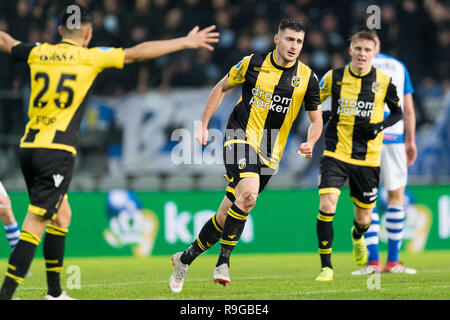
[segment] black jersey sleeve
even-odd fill
[[[304,99],[306,112],[307,111],[314,111],[318,109],[321,103],[320,97],[320,93],[319,82],[317,77],[313,71],[311,71],[309,80]]]
[[[20,42],[13,46],[11,50],[11,54],[14,60],[18,62],[27,62],[29,56],[32,49],[38,45],[40,44],[36,43],[24,43]]]
[[[387,89],[385,100],[386,105],[387,105],[391,112],[389,116],[385,119],[384,118],[383,124],[385,128],[393,125],[400,120],[401,120],[402,116],[402,111],[396,88],[391,79]]]
[[[401,112],[401,108],[398,95],[397,94],[397,90],[391,79],[387,88],[387,90],[385,98],[385,102],[391,112],[396,113],[400,109]]]
[[[396,88],[391,79],[387,89],[385,98],[385,102],[391,112],[382,122],[376,123],[371,123],[367,125],[365,129],[363,129],[365,136],[369,139],[375,139],[379,132],[383,131],[384,129],[393,125],[402,119],[402,111],[397,93]]]

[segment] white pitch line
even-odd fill
[[[81,289],[121,286],[141,285],[162,284],[168,283],[168,279],[163,280],[154,280],[132,281],[126,282],[104,283],[92,283],[82,284]],[[284,293],[280,293],[275,295],[295,295],[299,294],[308,295],[322,293],[341,293],[350,292],[361,291],[361,289],[348,289],[346,290],[326,290]],[[235,281],[261,280],[280,279],[289,279],[293,277],[289,276],[256,276],[254,277],[237,277],[232,279]],[[450,272],[450,269],[442,269],[438,270],[420,270],[419,273],[445,273]],[[48,287],[19,287],[17,291],[38,290],[46,290]],[[208,282],[213,280],[210,278],[195,278],[193,279],[186,279],[186,283],[193,282]],[[409,287],[403,289],[407,290],[414,290],[423,289],[426,287]],[[432,288],[439,289],[450,288],[450,286],[432,286],[427,288]],[[270,295],[274,295],[271,292]],[[247,295],[253,295],[252,293]],[[157,298],[160,299],[165,299],[163,298]],[[415,276],[411,275],[413,277]]]
[[[450,269],[438,269],[434,270],[419,270],[416,272],[421,273],[450,273]]]
[[[261,297],[268,296],[270,297],[277,296],[281,297],[288,296],[311,295],[329,293],[344,293],[359,292],[363,290],[359,289],[348,289],[346,290],[328,290],[306,291],[296,291],[282,292],[272,293],[274,292],[266,293],[254,293],[240,294],[233,298],[234,300],[245,299],[245,297],[252,297],[256,295],[258,296],[258,299],[264,299]],[[171,296],[161,297],[154,298],[160,300],[169,300],[177,297],[175,294]],[[223,295],[218,295],[214,296],[208,296],[208,300],[219,299],[223,299]],[[203,298],[190,295],[189,299],[195,300]]]
[[[255,293],[239,294],[234,297],[235,300],[239,300],[257,295],[259,299],[264,299],[263,296],[272,297],[298,296],[330,294],[334,293],[339,294],[360,292],[367,289],[346,289],[345,290],[337,289],[318,290],[310,291],[297,291],[279,292],[275,293],[271,292],[263,293]],[[165,283],[168,281],[141,281],[139,282],[130,282],[95,284],[82,285],[82,288],[101,287],[109,286],[138,285],[157,283]],[[417,290],[433,288],[434,289],[448,289],[450,286],[432,286],[430,287],[407,287],[402,290]],[[190,296],[189,299],[196,300],[206,300],[223,299],[223,295],[217,295],[213,296],[208,296],[208,299],[198,296]],[[152,297],[148,300],[171,300],[178,297],[178,295],[174,294],[169,296],[164,296]],[[23,291],[30,290],[44,290],[47,288],[29,288],[23,289]],[[197,279],[192,282],[201,281],[211,281],[209,280]],[[390,289],[375,289],[374,291],[385,291]],[[134,300],[131,297],[127,299]]]
[[[165,280],[153,280],[133,281],[127,282],[105,283],[90,283],[81,285],[82,288],[88,288],[105,287],[114,286],[135,285],[158,284],[168,283],[168,278]],[[286,276],[262,276],[258,277],[237,277],[232,280],[238,281],[255,280],[281,279],[287,279],[292,277]],[[211,277],[207,279],[205,278],[187,279],[186,278],[185,282],[205,282],[212,281]],[[27,288],[23,288],[23,290],[44,290],[48,287],[29,287]],[[21,290],[20,286],[18,290]]]

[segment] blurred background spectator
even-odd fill
[[[286,17],[299,18],[307,27],[307,37],[301,59],[307,60],[315,72],[320,76],[330,68],[348,61],[347,48],[347,37],[362,24],[369,1],[299,0],[295,1],[217,0],[210,1],[202,0],[139,0],[129,1],[107,0],[80,0],[76,2],[88,7],[94,15],[94,34],[91,46],[106,45],[120,47],[128,47],[145,40],[165,39],[184,35],[196,25],[203,27],[215,23],[221,34],[221,41],[214,53],[210,55],[203,53],[198,54],[187,51],[137,66],[131,66],[129,72],[103,75],[96,84],[95,94],[122,94],[136,90],[143,92],[147,89],[159,87],[166,91],[171,87],[190,86],[208,86],[227,72],[229,67],[245,54],[270,51],[273,46],[273,35],[280,19]],[[450,30],[449,1],[443,0],[393,0],[379,2],[382,23],[379,31],[383,52],[390,54],[403,61],[410,71],[415,87],[430,88],[430,81],[444,90],[448,81]],[[25,41],[55,43],[60,40],[57,31],[60,11],[68,1],[36,0],[23,0],[13,1],[1,0],[0,5],[0,30],[8,31],[16,38]],[[23,73],[12,72],[8,58],[1,54],[1,60],[5,73],[0,81],[0,89],[20,88],[27,85],[26,68]],[[111,92],[111,81],[115,89]],[[194,69],[197,76],[191,76]]]
[[[203,28],[213,23],[221,33],[221,39],[214,52],[201,51],[184,51],[144,63],[125,66],[125,71],[107,70],[97,78],[94,88],[94,95],[120,98],[130,93],[144,94],[152,90],[167,93],[176,88],[210,87],[227,73],[230,67],[247,54],[269,52],[273,47],[273,36],[281,19],[288,17],[301,19],[307,30],[305,44],[300,59],[311,67],[320,78],[329,69],[343,66],[350,60],[347,51],[349,36],[364,23],[367,8],[373,1],[359,0],[355,1],[311,0],[175,0],[80,0],[76,2],[90,8],[94,18],[94,33],[91,46],[129,47],[143,41],[185,36],[196,24]],[[411,74],[414,87],[418,131],[423,127],[432,126],[448,98],[449,89],[450,0],[384,0],[376,2],[381,10],[381,28],[378,32],[381,40],[382,51],[403,61]],[[23,41],[56,43],[60,40],[57,30],[61,10],[68,1],[45,0],[0,0],[0,29]],[[29,84],[27,67],[22,64],[14,64],[9,56],[0,53],[1,76],[0,81],[0,147],[5,151],[9,145],[17,144],[17,136],[22,134],[26,119],[27,106],[18,97],[19,93],[26,89]]]

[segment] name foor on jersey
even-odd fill
[[[370,118],[373,114],[373,110],[375,106],[374,102],[363,101],[359,100],[348,100],[341,96],[338,101],[339,106],[337,112],[339,114],[347,115],[351,115]]]
[[[252,89],[252,93],[253,95],[249,103],[250,105],[254,105],[261,108],[265,109],[269,108],[269,111],[273,111],[285,114],[289,113],[290,109],[290,105],[292,104],[292,98],[283,97],[283,96],[269,92],[261,90],[260,85]]]
[[[57,119],[56,117],[52,117],[40,115],[39,114],[36,118],[35,122],[36,124],[40,124],[46,126],[47,126],[51,125],[57,121]]]

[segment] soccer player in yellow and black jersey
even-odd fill
[[[24,221],[19,241],[10,257],[6,276],[0,291],[0,299],[11,299],[17,287],[23,280],[33,259],[35,249],[40,242],[46,226],[47,231],[43,246],[47,273],[48,290],[47,299],[71,299],[61,290],[59,274],[61,272],[64,253],[64,243],[71,217],[71,211],[66,196],[72,174],[76,152],[76,136],[85,107],[88,94],[97,75],[106,68],[123,68],[124,64],[151,59],[179,50],[191,48],[205,48],[212,50],[212,43],[218,42],[218,33],[213,31],[214,25],[200,31],[197,26],[185,37],[161,41],[151,41],[142,43],[128,49],[104,47],[87,48],[92,36],[92,17],[84,7],[71,5],[62,15],[59,31],[63,40],[57,44],[30,44],[17,41],[7,34],[0,31],[0,50],[10,54],[17,61],[25,62],[30,66],[31,92],[28,115],[30,119],[20,143],[21,168],[26,182],[30,200],[28,212]]]
[[[230,254],[238,242],[249,214],[256,202],[258,195],[264,188],[277,167],[282,156],[291,127],[298,114],[303,102],[311,123],[306,142],[301,144],[299,150],[308,158],[312,157],[313,148],[322,131],[322,115],[320,109],[320,97],[318,79],[310,68],[297,60],[302,48],[305,34],[303,25],[298,20],[282,20],[274,39],[276,46],[275,50],[266,54],[255,54],[245,57],[237,64],[231,68],[228,74],[213,88],[207,101],[200,126],[196,134],[196,141],[205,146],[208,140],[208,124],[213,114],[220,104],[226,91],[242,83],[242,95],[230,116],[225,134],[224,149],[224,161],[229,183],[226,189],[226,194],[216,214],[202,228],[197,238],[186,251],[176,253],[173,258],[174,271],[169,281],[171,292],[181,292],[188,266],[194,259],[221,239],[221,248],[219,257],[213,276],[214,282],[226,285],[230,282],[229,270]]]
[[[375,54],[375,39],[372,33],[361,31],[351,36],[349,52],[351,57],[351,63],[343,68],[331,70],[324,76],[320,83],[320,93],[322,102],[331,97],[331,111],[324,113],[324,120],[329,122],[325,131],[325,148],[320,165],[319,187],[320,203],[317,221],[317,230],[322,270],[316,281],[328,281],[333,280],[333,272],[331,260],[333,233],[332,223],[341,189],[347,178],[349,179],[350,193],[350,198],[354,203],[355,220],[351,231],[352,237],[354,261],[359,265],[364,265],[367,259],[367,252],[363,235],[368,229],[371,219],[371,212],[376,203],[379,182],[380,162],[380,154],[383,136],[380,132],[385,128],[391,126],[401,119],[402,113],[395,87],[392,82],[390,77],[371,66],[371,61]],[[385,104],[389,107],[391,114],[383,121]]]

